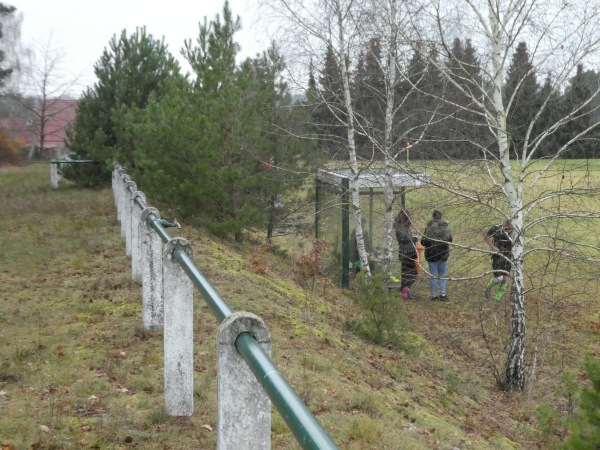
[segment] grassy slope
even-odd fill
[[[196,298],[195,387],[195,415],[189,419],[166,417],[163,412],[161,335],[143,332],[141,320],[141,287],[130,282],[130,266],[109,190],[80,191],[66,185],[52,191],[47,165],[22,168],[0,170],[0,206],[3,228],[0,243],[0,442],[10,448],[155,448],[160,449],[215,448],[215,341],[218,324],[200,298]],[[564,401],[556,392],[558,375],[548,359],[530,396],[505,395],[495,388],[493,372],[497,370],[481,338],[482,328],[507,321],[508,308],[505,304],[483,303],[477,294],[482,286],[453,285],[453,303],[402,302],[395,296],[397,312],[414,332],[405,334],[414,351],[407,352],[371,345],[342,330],[343,322],[360,314],[348,293],[329,286],[306,292],[293,280],[291,263],[266,252],[257,257],[268,268],[264,274],[253,273],[251,261],[258,254],[252,244],[240,248],[214,238],[202,231],[184,227],[179,234],[191,242],[196,263],[233,310],[250,310],[264,319],[272,336],[273,360],[341,449],[488,449],[545,447],[536,430],[532,406],[541,399],[559,407]],[[565,335],[574,340],[570,355],[563,351],[560,363],[575,367],[581,354],[598,339],[586,327],[566,327]],[[273,421],[273,449],[299,448],[276,412]],[[576,321],[591,304],[584,302],[563,319]],[[416,291],[425,299],[427,290],[425,280],[419,280]],[[585,319],[598,321],[597,312]]]

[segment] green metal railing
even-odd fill
[[[286,423],[303,449],[318,450],[339,449],[276,367],[271,360],[263,351],[252,335],[248,333],[241,333],[236,340],[236,348],[251,370]],[[192,259],[180,248],[176,248],[173,252],[173,256],[200,292],[216,318],[221,322],[233,313],[232,311],[195,265]],[[165,228],[174,225],[157,217],[152,213],[147,216],[146,221],[157,233],[165,244],[172,239]],[[137,206],[143,210],[148,207],[139,195],[134,201]],[[131,186],[127,186],[128,190],[133,193]]]

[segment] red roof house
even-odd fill
[[[49,150],[54,150],[55,156],[62,154],[65,148],[66,128],[75,121],[78,100],[47,99],[46,101],[37,103],[34,122],[35,128],[35,137],[33,143],[36,147],[43,148],[42,152]],[[42,119],[45,125],[42,129]]]
[[[63,99],[34,100],[33,107],[11,108],[15,109],[0,119],[0,131],[21,147],[29,150],[29,160],[33,157],[47,159],[60,156],[66,153],[65,139],[67,127],[75,121],[78,100]]]

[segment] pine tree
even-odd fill
[[[554,82],[549,74],[545,80],[537,95],[538,99],[537,104],[541,106],[546,101],[546,106],[543,110],[533,129],[533,138],[539,136],[544,130],[548,130],[558,121],[561,116],[561,95],[557,92],[552,92]],[[558,151],[559,145],[559,137],[557,132],[553,133],[544,140],[544,145],[540,147],[537,153],[539,157],[550,156],[554,155]]]
[[[269,238],[286,211],[283,192],[297,187],[299,169],[294,165],[305,163],[294,156],[303,152],[297,148],[299,142],[289,137],[303,133],[282,134],[279,130],[290,129],[290,122],[299,126],[307,121],[296,116],[302,108],[293,108],[287,85],[281,82],[284,63],[275,46],[253,59],[247,59],[240,64],[236,62],[238,46],[233,37],[240,26],[239,18],[235,18],[226,2],[222,14],[201,26],[196,43],[186,42],[184,53],[194,71],[194,79],[171,82],[169,94],[152,103],[145,112],[143,124],[135,131],[136,153],[139,157],[143,171],[141,178],[145,190],[155,199],[177,209],[182,217],[205,226],[218,235],[232,237],[241,242],[246,228],[266,228]]]
[[[4,86],[6,79],[10,76],[12,72],[12,68],[6,68],[2,67],[5,59],[5,52],[2,50],[0,50],[0,89]],[[0,17],[3,18],[12,15],[16,10],[15,6],[11,6],[0,3]],[[3,36],[2,27],[2,23],[0,20],[0,42]]]
[[[343,97],[343,90],[340,71],[335,59],[333,48],[329,45],[326,49],[323,66],[320,71],[318,79],[319,91],[320,93],[318,103],[312,115],[312,121],[316,128],[319,135],[319,149],[328,155],[330,159],[345,158],[346,154],[345,150],[346,116]]]
[[[253,69],[253,77],[251,91],[256,99],[248,104],[250,110],[257,113],[251,123],[251,128],[257,132],[252,143],[254,153],[261,151],[258,178],[258,208],[266,213],[267,240],[271,240],[276,226],[280,225],[295,208],[290,197],[283,194],[300,190],[307,171],[311,173],[318,164],[321,156],[311,151],[311,147],[294,137],[305,134],[305,124],[309,123],[309,117],[302,103],[294,102],[290,95],[288,85],[280,79],[285,69],[285,64],[277,48],[273,45],[270,49],[252,61]],[[281,130],[288,130],[284,134]]]
[[[516,155],[520,155],[524,145],[529,145],[534,136],[527,137],[528,130],[533,119],[540,106],[538,93],[539,87],[537,82],[535,69],[533,65],[525,42],[520,42],[515,51],[508,72],[504,100],[509,112],[508,119],[508,127],[511,143],[511,150]]]
[[[559,141],[560,145],[567,145],[571,139],[575,138],[580,133],[589,127],[592,119],[591,115],[592,109],[591,104],[584,105],[592,95],[584,76],[583,64],[579,64],[575,76],[570,80],[570,84],[563,96],[562,103],[563,111],[572,111],[577,110],[577,112],[570,122],[561,127],[559,131]],[[569,144],[569,151],[565,154],[570,158],[582,158],[593,157],[595,144],[594,144],[592,135],[588,135],[584,138],[579,140],[573,144]]]
[[[367,49],[360,55],[356,70],[353,77],[353,97],[355,101],[355,112],[357,119],[357,156],[363,158],[368,161],[374,159],[373,147],[370,139],[381,139],[383,133],[385,104],[385,85],[384,76],[381,66],[381,48],[380,39],[374,38],[369,41]]]
[[[414,51],[406,69],[406,75],[408,79],[399,83],[396,90],[396,97],[401,101],[402,107],[396,119],[396,128],[400,130],[410,130],[405,137],[407,141],[413,141],[419,137],[421,142],[417,150],[413,150],[412,157],[424,159],[438,158],[448,149],[446,145],[438,145],[444,136],[439,127],[427,127],[424,137],[420,136],[427,123],[440,120],[440,100],[444,95],[444,83],[440,75],[438,68],[423,57],[423,50]],[[433,54],[436,49],[432,49],[432,60],[437,62],[437,58]]]
[[[589,356],[585,362],[585,366],[587,377],[592,385],[588,388],[583,390],[579,395],[579,401],[578,410],[574,420],[572,420],[569,427],[571,434],[567,440],[563,443],[562,448],[573,450],[596,450],[600,448],[600,361]]]
[[[460,38],[455,38],[451,50],[447,56],[446,65],[453,81],[447,84],[444,97],[447,103],[444,109],[448,117],[444,120],[443,135],[446,142],[443,150],[446,157],[459,158],[475,158],[480,156],[479,147],[490,138],[488,129],[482,121],[479,115],[473,112],[475,104],[471,97],[480,98],[478,94],[481,83],[481,69],[476,50],[473,46],[470,39],[466,39],[463,44]]]
[[[115,35],[94,67],[98,81],[84,93],[78,105],[74,126],[68,136],[68,146],[74,158],[95,160],[99,164],[92,166],[78,166],[76,170],[67,170],[64,175],[83,185],[94,186],[109,182],[113,163],[118,162],[123,165],[133,174],[137,168],[137,161],[127,133],[127,115],[131,116],[133,110],[138,109],[142,110],[147,106],[151,96],[160,97],[167,80],[179,75],[179,65],[168,51],[164,41],[155,40],[152,36],[147,34],[145,28],[137,29],[130,37],[124,29],[118,39]]]

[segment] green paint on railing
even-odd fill
[[[236,347],[288,426],[303,449],[319,450],[334,449],[338,448],[295,392],[269,358],[262,350],[252,335],[248,333],[241,333],[236,340]]]
[[[303,449],[310,450],[334,450],[338,448],[295,392],[267,355],[263,351],[252,335],[248,333],[241,333],[236,340],[236,348],[249,367],[288,426]],[[174,257],[202,294],[208,305],[219,322],[230,316],[233,312],[195,265],[192,259],[181,249],[176,248],[173,252]],[[150,213],[145,221],[158,233],[164,243],[169,242],[172,238],[166,230],[164,226],[177,226],[161,219]],[[143,211],[147,206],[139,195],[133,200]],[[129,192],[134,193],[132,189],[128,187]]]

